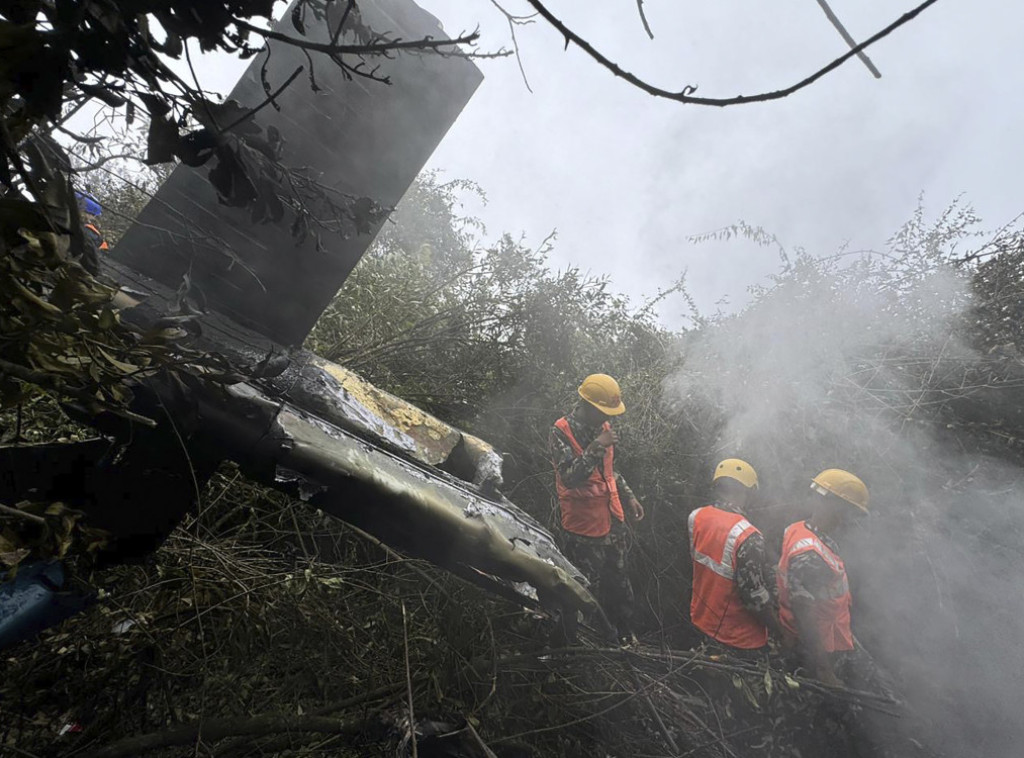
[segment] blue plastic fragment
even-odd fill
[[[0,649],[7,647],[37,635],[42,631],[83,610],[90,601],[90,596],[62,591],[65,577],[62,564],[58,561],[39,561],[19,567],[16,577],[0,584]]]

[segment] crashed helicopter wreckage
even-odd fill
[[[199,380],[183,384],[169,378],[149,384],[155,395],[138,406],[159,417],[159,406],[174,403],[176,430],[203,451],[218,451],[223,458],[233,460],[254,479],[283,490],[354,525],[406,553],[424,558],[507,596],[512,589],[522,603],[591,610],[595,605],[578,570],[561,554],[547,529],[500,494],[502,459],[491,445],[372,385],[353,372],[304,350],[281,351],[274,377],[255,378],[229,386]],[[215,315],[204,320],[205,333],[194,341],[202,348],[215,347],[234,364],[252,363],[252,347],[260,337]],[[160,295],[160,285],[114,264],[110,268],[122,282],[130,281],[132,291],[149,290],[147,300],[122,311],[124,320],[144,326],[169,307],[170,292]]]
[[[387,218],[384,209],[397,203],[483,79],[475,66],[464,57],[419,54],[380,58],[375,82],[352,77],[335,65],[317,69],[318,93],[299,87],[287,88],[239,127],[273,134],[285,164],[316,167],[315,184],[349,200],[356,213],[343,224],[298,242],[286,223],[256,225],[247,210],[226,204],[209,179],[188,166],[177,166],[102,265],[101,278],[120,289],[117,300],[123,321],[146,331],[174,319],[189,323],[188,346],[215,353],[250,371],[232,385],[209,381],[200,373],[165,373],[138,381],[132,411],[158,422],[154,428],[105,415],[87,420],[107,437],[78,444],[8,447],[0,458],[0,498],[61,501],[86,513],[89,524],[113,534],[108,560],[134,560],[155,550],[198,500],[201,487],[223,460],[234,460],[250,477],[296,496],[412,556],[425,558],[467,579],[526,605],[543,605],[572,612],[597,608],[580,574],[560,552],[548,530],[500,494],[501,458],[490,445],[375,387],[344,368],[290,345],[300,345]],[[360,29],[386,30],[391,39],[446,39],[438,21],[409,0],[369,0],[358,5]],[[308,58],[301,49],[271,42],[273,56],[252,63],[231,94],[231,100],[250,105],[264,100],[266,81],[284,80]],[[325,40],[345,20],[335,8],[308,37]]]

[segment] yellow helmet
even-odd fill
[[[852,504],[865,513],[868,513],[869,493],[868,489],[862,480],[853,474],[844,470],[836,469],[828,469],[823,471],[812,480],[811,488],[822,495],[832,494]]]
[[[611,376],[604,374],[592,374],[585,378],[578,389],[579,396],[606,415],[611,416],[617,416],[626,411],[621,399],[621,393],[618,383]]]
[[[738,482],[748,489],[756,489],[758,486],[758,478],[756,472],[752,466],[743,460],[737,459],[727,459],[722,461],[717,466],[713,478],[713,482],[721,478],[730,478]]]

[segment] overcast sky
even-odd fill
[[[909,217],[923,191],[927,210],[935,215],[961,192],[991,227],[1004,224],[1024,209],[1020,187],[1024,77],[1024,6],[1002,0],[943,0],[868,50],[884,77],[876,81],[859,61],[852,61],[818,83],[780,102],[714,109],[655,99],[618,80],[574,47],[565,52],[560,36],[542,20],[518,31],[522,60],[534,93],[527,92],[514,59],[480,62],[486,79],[428,165],[480,183],[490,197],[487,208],[477,208],[492,233],[523,232],[535,243],[557,228],[556,261],[611,275],[615,288],[639,297],[669,282],[685,269],[701,307],[711,309],[722,296],[741,304],[745,290],[777,266],[775,252],[748,244],[693,246],[686,238],[742,220],[774,232],[785,244],[828,254],[847,241],[855,248],[877,247]],[[646,0],[645,7],[656,39],[647,39],[632,0],[549,0],[550,9],[623,67],[669,89],[697,83],[703,96],[728,96],[787,86],[845,51],[845,45],[814,0],[768,2]],[[507,21],[487,0],[418,0],[441,20],[450,35],[480,25],[483,50],[509,44]],[[833,0],[832,7],[856,39],[866,38],[917,4],[908,0]],[[509,0],[505,7],[522,14],[530,9],[523,0]],[[663,315],[674,322],[683,309],[680,302]]]

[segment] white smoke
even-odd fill
[[[771,286],[753,292],[753,302],[741,313],[704,324],[684,340],[683,368],[664,383],[665,401],[679,413],[707,415],[708,406],[717,409],[721,422],[717,447],[707,459],[734,455],[749,460],[759,472],[767,509],[758,515],[771,543],[786,525],[803,516],[809,479],[822,469],[839,466],[860,475],[871,489],[873,512],[863,529],[840,540],[855,592],[855,630],[875,656],[894,673],[934,741],[956,755],[1018,756],[1024,736],[1017,714],[1024,687],[1024,570],[1019,539],[1024,523],[1024,471],[997,446],[991,447],[1003,460],[986,453],[984,431],[963,421],[972,407],[1006,401],[983,385],[986,358],[968,345],[964,325],[972,303],[969,272],[954,264],[957,244],[971,233],[974,216],[955,206],[929,228],[919,215],[892,240],[888,251],[818,260],[802,253],[787,258]]]

